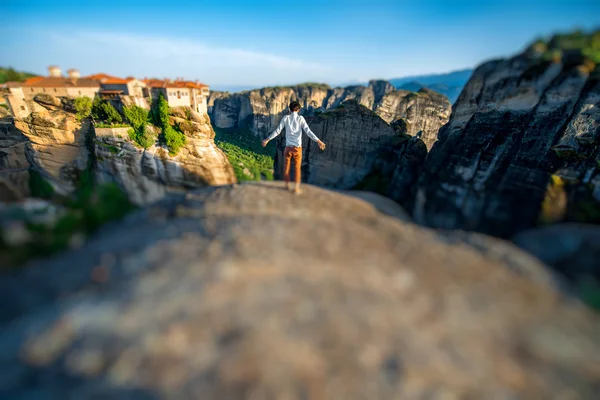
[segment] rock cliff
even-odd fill
[[[297,100],[301,103],[304,115],[311,115],[316,110],[330,110],[350,99],[374,111],[390,124],[402,118],[407,123],[407,133],[413,136],[422,131],[426,146],[431,147],[435,141],[438,129],[448,121],[451,109],[448,99],[441,94],[425,89],[415,93],[403,90],[396,90],[388,81],[371,81],[368,86],[351,86],[344,88],[333,88],[320,84],[307,84],[288,87],[267,88],[232,94],[219,92],[212,92],[208,104],[210,118],[216,128],[247,128],[259,137],[264,137],[272,131],[287,112],[287,107],[292,100]]]
[[[136,146],[128,139],[127,128],[95,128],[95,154],[97,162],[96,172],[100,182],[118,182],[134,204],[147,204],[164,196],[167,191],[183,190],[211,185],[222,185],[236,182],[232,168],[224,153],[216,147],[213,140],[215,135],[207,115],[200,115],[188,107],[176,107],[171,110],[172,125],[180,126],[186,137],[186,144],[174,157],[166,149],[156,144],[144,150]]]
[[[25,118],[4,117],[0,123],[2,134],[0,141],[3,186],[9,190],[2,196],[4,200],[20,200],[30,195],[30,171],[34,170],[53,186],[54,190],[61,194],[68,194],[74,190],[74,185],[88,165],[90,152],[88,147],[92,131],[91,123],[87,121],[81,122],[77,121],[72,105],[68,100],[40,94],[26,104],[31,113]]]
[[[246,184],[233,187],[208,188],[171,196],[119,223],[109,226],[81,248],[29,266],[14,274],[0,277],[1,320],[4,328],[0,332],[0,393],[6,398],[202,398],[211,399],[284,398],[290,399],[489,398],[534,399],[563,398],[596,399],[600,374],[600,317],[544,285],[521,277],[498,261],[460,243],[449,243],[430,231],[380,213],[367,202],[308,185],[303,196],[293,196],[279,184]],[[272,212],[284,206],[289,207],[284,213]]]
[[[562,37],[557,36],[548,43],[538,42],[513,58],[488,62],[477,68],[454,106],[451,119],[439,132],[438,141],[429,154],[424,173],[420,181],[414,213],[417,221],[435,227],[472,230],[508,237],[538,223],[549,187],[559,185],[555,190],[565,190],[565,210],[550,213],[559,221],[563,215],[572,215],[575,220],[594,218],[600,199],[600,68],[577,49],[561,49]],[[584,203],[576,199],[586,199]]]
[[[28,154],[31,150],[27,137],[15,127],[12,117],[8,116],[3,116],[0,120],[0,202],[10,202],[22,200],[30,195],[29,183],[30,177],[29,169],[30,165]]]
[[[127,128],[94,128],[88,118],[78,122],[72,100],[45,95],[37,95],[34,100],[25,102],[30,114],[24,118],[3,117],[0,123],[0,186],[3,190],[0,199],[4,201],[21,200],[31,195],[31,170],[52,186],[57,193],[67,195],[73,192],[83,172],[89,169],[103,182],[113,181],[119,184],[135,204],[146,204],[163,196],[168,191],[201,186],[235,183],[234,173],[225,155],[214,144],[214,134],[208,116],[199,114],[190,109],[176,108],[171,110],[171,121],[186,135],[186,146],[175,156],[171,156],[162,146],[154,145],[145,150],[134,145],[129,137]],[[158,134],[157,128],[148,127]]]
[[[326,151],[320,151],[315,143],[305,138],[303,149],[302,178],[303,182],[336,189],[362,189],[374,191],[385,195],[397,201],[407,209],[411,209],[414,201],[416,184],[428,151],[422,140],[407,134],[407,124],[401,120],[391,126],[375,113],[355,100],[347,100],[342,104],[329,111],[306,118],[314,133],[328,145]],[[276,179],[283,179],[283,153],[285,146],[284,134],[278,138],[274,166]]]

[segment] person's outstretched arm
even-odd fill
[[[324,150],[326,146],[324,142],[323,142],[312,132],[307,123],[304,117],[301,117],[301,126],[302,128],[310,139],[316,142],[321,150]]]
[[[283,117],[279,125],[272,134],[262,141],[262,146],[265,147],[268,143],[271,140],[279,135],[283,129],[285,125],[285,118],[288,116],[284,116],[286,117]]]

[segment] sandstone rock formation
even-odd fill
[[[417,136],[418,132],[422,132],[421,138],[429,150],[437,139],[437,135],[440,128],[447,123],[451,113],[450,104],[446,97],[429,89],[422,89],[417,92],[411,92],[399,90],[390,93],[384,96],[379,104],[375,107],[375,112],[388,123],[392,123],[401,119],[406,123],[407,133],[412,136]]]
[[[447,244],[435,233],[381,214],[365,201],[309,186],[302,196],[291,195],[279,184],[245,184],[240,186],[208,188],[169,197],[123,222],[106,228],[80,249],[29,266],[14,275],[0,277],[0,319],[3,325],[0,335],[0,393],[6,398],[88,398],[323,399],[417,399],[440,398],[540,399],[561,398],[596,399],[600,374],[600,317],[542,285],[532,282],[460,243]]]
[[[397,201],[407,209],[412,209],[416,192],[416,184],[427,154],[427,149],[422,141],[407,134],[406,124],[402,121],[390,126],[374,112],[354,100],[348,100],[339,106],[327,112],[306,119],[317,136],[327,144],[327,151],[320,151],[316,145],[305,137],[303,148],[302,180],[308,183],[335,189],[350,189],[355,188],[369,190],[384,194]],[[274,166],[276,179],[283,179],[283,153],[285,146],[285,139],[283,133],[277,140],[277,149]]]
[[[247,128],[259,137],[265,137],[275,128],[287,110],[289,103],[293,100],[298,100],[303,107],[304,115],[311,115],[316,110],[330,110],[349,100],[353,100],[377,113],[389,124],[401,119],[405,120],[407,127],[407,133],[413,136],[422,131],[424,140],[429,149],[435,141],[439,128],[447,122],[451,111],[449,101],[445,96],[427,89],[415,93],[408,91],[397,91],[388,81],[371,81],[368,86],[351,86],[344,88],[332,88],[319,84],[307,84],[288,87],[267,88],[232,94],[217,92],[210,93],[208,106],[213,126],[220,128]]]
[[[186,145],[174,156],[169,155],[167,149],[156,145],[144,150],[137,147],[128,139],[127,128],[95,128],[95,153],[97,164],[96,172],[100,182],[117,182],[125,191],[134,204],[147,204],[164,196],[166,192],[210,185],[221,185],[234,183],[236,179],[232,168],[224,153],[216,147],[213,140],[215,135],[207,115],[200,115],[188,107],[178,107],[171,110],[172,116],[172,124],[179,126],[186,136]]]
[[[67,194],[74,190],[74,185],[83,171],[88,167],[89,159],[88,140],[91,134],[91,125],[89,121],[79,122],[71,111],[69,103],[56,97],[40,94],[34,100],[26,102],[30,113],[26,118],[4,118],[1,123],[2,135],[0,146],[0,151],[3,155],[2,167],[3,185],[10,193],[5,200],[19,200],[29,196],[29,170],[33,169],[42,174],[58,193]]]
[[[34,170],[53,186],[54,190],[64,196],[74,192],[83,172],[88,169],[97,175],[100,182],[116,181],[136,204],[146,204],[163,196],[168,191],[201,186],[235,183],[234,173],[225,155],[214,143],[214,133],[208,116],[196,113],[190,109],[172,109],[172,123],[177,125],[186,136],[186,146],[175,156],[169,155],[167,151],[158,145],[145,150],[135,146],[127,134],[127,128],[94,128],[89,120],[78,121],[70,99],[38,94],[33,101],[28,101],[27,106],[31,113],[25,118],[3,117],[0,124],[0,201],[22,200],[30,195],[30,171]],[[157,128],[147,127],[157,132]]]
[[[585,197],[597,206],[600,199],[600,129],[600,69],[578,53],[564,51],[562,58],[548,58],[547,54],[559,51],[553,47],[554,40],[548,45],[538,43],[513,58],[488,62],[478,67],[454,106],[451,120],[439,131],[438,140],[429,155],[424,174],[420,180],[416,206],[414,212],[416,220],[430,226],[453,229],[458,228],[483,232],[498,236],[509,237],[518,232],[536,225],[547,187],[553,173],[575,187],[574,193],[582,189]],[[579,208],[577,201],[570,201],[566,208]]]

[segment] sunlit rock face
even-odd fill
[[[506,237],[538,224],[549,185],[559,182],[567,200],[561,214],[567,219],[588,222],[600,222],[600,214],[588,211],[595,209],[600,210],[600,176],[597,172],[600,159],[600,70],[582,58],[574,57],[546,61],[534,47],[510,59],[487,62],[477,68],[455,104],[449,123],[439,131],[438,140],[429,154],[424,173],[420,180],[414,214],[417,221],[433,227],[473,230]]]
[[[207,115],[198,114],[188,107],[178,107],[171,110],[172,125],[180,126],[186,137],[186,145],[175,155],[170,155],[167,149],[161,146],[152,146],[146,150],[136,146],[128,139],[127,128],[95,128],[95,154],[97,165],[96,174],[100,182],[117,182],[135,204],[147,204],[162,197],[168,192],[213,185],[221,185],[235,183],[236,179],[231,166],[224,153],[214,143],[214,133]]]
[[[8,115],[0,116],[0,186],[0,201],[19,201],[31,196],[31,170],[51,185],[58,194],[69,195],[75,191],[84,173],[89,172],[95,176],[99,183],[116,182],[128,195],[135,204],[146,204],[162,197],[167,192],[211,185],[221,185],[237,182],[226,155],[214,143],[214,131],[206,114],[200,114],[187,107],[176,107],[171,109],[170,122],[186,135],[186,144],[177,155],[171,155],[165,147],[157,144],[143,150],[129,139],[128,128],[94,128],[89,118],[78,121],[71,99],[39,94],[32,100],[24,102],[27,112],[15,117]],[[158,128],[148,125],[147,129],[156,137],[161,133]],[[122,102],[129,104],[125,97]]]
[[[3,171],[0,180],[7,189],[6,199],[23,199],[30,195],[29,188],[30,170],[34,169],[46,179],[58,193],[68,194],[73,191],[79,178],[90,162],[90,139],[93,132],[90,121],[78,121],[68,102],[52,96],[39,94],[34,99],[22,102],[28,111],[22,118],[6,116],[0,120],[0,129],[2,133],[0,139],[0,161]]]
[[[390,124],[400,119],[406,120],[408,134],[414,136],[422,131],[422,138],[429,149],[435,142],[439,128],[447,122],[451,111],[451,105],[446,97],[436,92],[426,89],[415,92],[395,89],[388,81],[370,81],[369,86],[351,86],[344,88],[330,88],[326,85],[314,84],[307,84],[295,86],[267,88],[232,94],[220,92],[212,92],[209,98],[209,112],[213,125],[218,128],[246,128],[259,137],[265,137],[275,129],[282,117],[288,113],[289,102],[298,100],[303,108],[302,113],[311,116],[315,110],[329,110],[337,107],[346,101],[351,100],[374,111],[384,120]]]

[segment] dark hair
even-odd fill
[[[297,111],[301,109],[301,106],[299,102],[297,101],[292,101],[289,106],[290,111],[295,112],[293,111]]]

